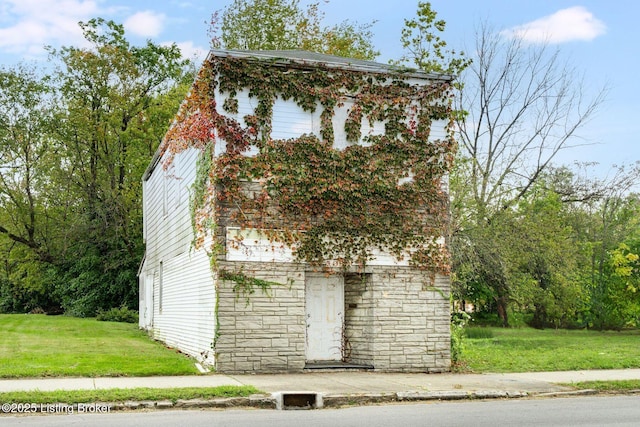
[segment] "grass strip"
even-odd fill
[[[63,403],[67,404],[80,403],[137,401],[152,401],[169,400],[175,403],[179,400],[224,398],[233,397],[247,397],[253,394],[261,394],[261,391],[252,386],[220,386],[214,387],[166,388],[168,389],[150,388],[87,390],[73,390],[67,391],[63,390],[51,391],[21,391],[0,393],[0,403],[29,403],[40,404]]]
[[[612,380],[610,381],[588,381],[565,384],[564,385],[577,388],[578,389],[591,389],[603,392],[637,391],[640,391],[640,380]]]

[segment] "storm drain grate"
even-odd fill
[[[282,409],[313,409],[318,407],[318,397],[316,393],[282,393]]]

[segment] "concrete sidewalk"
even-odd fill
[[[42,379],[8,379],[0,380],[0,392],[39,390],[38,391],[128,388],[146,387],[151,388],[197,387],[213,387],[225,385],[251,385],[267,393],[276,393],[286,391],[307,391],[317,393],[343,395],[379,394],[414,392],[455,392],[455,394],[491,391],[496,391],[512,394],[528,395],[568,391],[570,388],[558,384],[595,380],[607,380],[640,379],[640,369],[627,369],[623,370],[606,370],[497,374],[416,374],[361,372],[314,372],[295,374],[238,375],[210,374],[189,376],[157,377],[46,378]]]

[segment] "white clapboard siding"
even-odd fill
[[[200,250],[185,253],[162,262],[154,279],[155,297],[154,304],[153,337],[164,342],[169,346],[176,348],[202,361],[208,361],[213,363],[212,354],[212,345],[215,334],[216,321],[215,316],[216,297],[213,273],[211,271],[207,254]]]
[[[266,231],[250,228],[246,229],[242,229],[234,227],[228,227],[226,233],[226,261],[233,261],[264,262],[296,262],[295,258],[294,251],[291,247],[277,241],[271,241]],[[371,248],[369,252],[371,259],[367,261],[367,265],[376,266],[409,266],[412,250],[408,249],[402,258],[400,259],[388,252],[375,248]],[[435,241],[441,245],[445,244],[444,238],[440,237]],[[339,263],[329,261],[329,265],[339,267]]]
[[[291,247],[270,239],[265,233],[257,229],[242,229],[234,227],[227,227],[226,234],[226,261],[233,261],[279,262],[294,262],[293,252]]]
[[[287,139],[298,138],[304,134],[312,134],[320,139],[321,123],[320,116],[322,111],[322,107],[318,102],[314,112],[305,111],[292,100],[284,100],[278,97],[274,103],[272,121],[271,139]]]
[[[191,216],[189,208],[189,189],[195,178],[195,164],[198,154],[197,150],[189,150],[176,156],[171,168],[165,169],[161,161],[153,171],[147,180],[143,182],[144,194],[144,218],[146,237],[146,262],[150,268],[154,268],[162,258],[176,256],[189,250],[193,237],[193,233],[191,225]]]
[[[433,120],[431,124],[430,137],[430,141],[443,140],[447,138],[447,120]]]
[[[189,190],[195,178],[195,168],[198,151],[188,150],[177,155],[170,168],[163,168],[163,158],[143,183],[144,191],[143,207],[146,238],[146,255],[140,271],[140,326],[151,331],[152,335],[165,343],[201,360],[211,358],[211,346],[215,331],[215,292],[213,275],[210,269],[209,259],[205,251],[191,248],[193,236],[189,206]]]

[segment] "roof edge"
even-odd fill
[[[384,74],[400,75],[422,79],[448,81],[454,80],[455,76],[451,75],[425,72],[417,69],[402,67],[370,61],[317,53],[301,50],[266,50],[262,51],[250,50],[211,49],[207,57],[207,62],[216,57],[247,59],[256,61],[265,60],[271,60],[274,64],[283,66],[294,64],[309,67],[321,65],[326,67],[346,70]]]
[[[142,179],[143,182],[148,180],[157,166],[160,162],[161,156],[161,151],[160,149],[162,145],[162,142],[155,151],[150,162],[148,166],[143,174]]]

